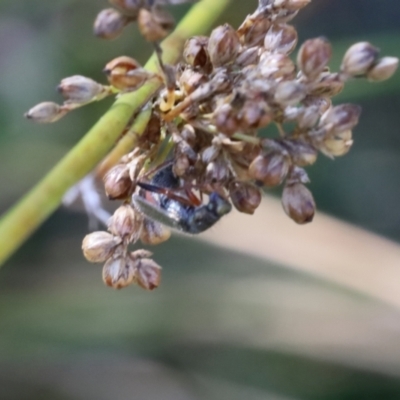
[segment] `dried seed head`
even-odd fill
[[[292,220],[299,224],[303,224],[308,223],[312,221],[315,213],[316,206],[311,192],[301,183],[293,183],[295,184],[286,185],[283,191],[282,198],[282,205],[285,212]]]
[[[335,134],[325,139],[319,147],[322,153],[331,158],[336,157],[342,156],[348,153],[353,143],[352,137],[352,133],[351,129],[346,131],[343,131]]]
[[[207,181],[212,184],[220,184],[222,185],[227,182],[230,176],[230,171],[226,161],[223,157],[219,157],[208,164],[206,168],[206,173],[205,177]]]
[[[84,239],[83,238],[82,248],[85,258],[90,262],[96,263],[100,262],[104,262],[112,256],[115,251],[116,247],[121,243],[121,239],[103,231],[99,231],[86,235]]]
[[[245,48],[241,51],[236,60],[236,64],[242,68],[251,65],[255,65],[258,63],[259,59],[259,48],[257,47],[251,47],[249,48]]]
[[[361,107],[357,105],[351,104],[342,104],[331,108],[326,112],[322,116],[319,125],[323,127],[331,133],[336,133],[345,131],[353,129],[358,123],[361,112]]]
[[[342,62],[341,69],[342,73],[349,76],[360,76],[364,75],[374,66],[378,59],[379,53],[379,49],[378,49],[367,42],[359,42],[350,47],[345,54]]]
[[[296,30],[293,26],[284,24],[274,24],[269,30],[266,35],[264,39],[264,47],[266,51],[272,52],[276,52],[285,54],[289,54],[293,51],[297,44],[298,39],[298,35]]]
[[[326,39],[322,38],[317,38],[308,40],[302,45],[298,53],[297,59],[297,63],[299,67],[303,73],[307,78],[312,79],[316,78],[325,68],[328,64],[330,60],[332,53],[332,49],[330,43]]]
[[[234,62],[239,52],[240,48],[240,42],[239,37],[236,31],[228,24],[223,24],[225,25],[220,26],[213,30],[210,36],[207,49],[212,63],[214,67],[218,67]]]
[[[198,36],[188,39],[185,43],[183,53],[183,57],[186,63],[194,67],[198,67],[207,69],[207,67],[211,65],[209,56],[207,48],[209,39],[203,36]]]
[[[157,8],[154,8],[150,11],[142,7],[139,12],[138,19],[138,26],[141,33],[147,41],[154,42],[162,39],[167,36],[169,32],[174,26],[174,20],[171,14],[165,10]]]
[[[105,90],[104,86],[100,84],[89,78],[78,75],[65,78],[61,81],[59,86],[57,88],[58,90],[68,102],[75,103],[84,103],[89,102],[103,94]]]
[[[97,17],[94,24],[94,35],[103,39],[114,39],[118,37],[122,32],[125,26],[130,22],[129,18],[113,8],[108,8],[110,9],[105,9],[100,12]]]
[[[136,279],[136,275],[137,271],[133,263],[128,256],[128,258],[120,257],[112,258],[107,261],[104,266],[102,276],[105,284],[116,289],[120,289],[128,286],[133,283]]]
[[[135,187],[129,176],[129,171],[128,167],[124,164],[118,164],[109,170],[103,179],[105,187],[105,191],[109,199],[113,200],[120,199],[125,199],[129,197],[132,193]]]
[[[284,54],[276,53],[272,54],[268,52],[264,52],[260,58],[260,62],[258,68],[261,76],[265,78],[275,80],[277,81],[281,79],[294,79],[296,69],[294,64],[288,56]]]
[[[291,139],[289,140],[284,140],[282,143],[287,149],[294,164],[301,167],[314,164],[317,159],[318,152],[312,145],[307,143],[302,140],[298,139]]]
[[[154,74],[142,68],[136,60],[130,57],[124,56],[120,56],[110,61],[105,67],[103,71],[105,73],[110,84],[120,90],[132,90],[137,88],[144,84],[145,82],[154,77]]]
[[[247,182],[243,182],[235,181],[230,184],[229,188],[229,192],[231,200],[236,209],[237,209],[241,212],[248,214],[253,214],[260,204],[262,199],[262,195],[260,189],[256,186],[251,183]]]
[[[144,289],[149,290],[154,290],[159,286],[161,278],[161,268],[156,262],[151,259],[147,258],[142,258],[137,264],[137,284]]]
[[[109,222],[108,228],[111,233],[123,239],[126,243],[132,242],[136,242],[139,238],[141,233],[142,227],[143,218],[140,214],[135,212],[132,206],[127,204],[124,204],[117,209],[114,213]]]
[[[273,187],[281,184],[285,178],[289,170],[290,163],[288,157],[283,155],[280,153],[271,151],[260,155],[255,158],[249,167],[249,176],[253,179],[261,182],[265,185],[269,187]]]
[[[312,88],[309,92],[310,95],[320,97],[331,97],[335,96],[340,93],[343,89],[344,83],[341,79],[340,75],[336,73],[327,73],[323,75],[319,82],[313,84]]]
[[[51,123],[56,121],[60,119],[67,114],[68,110],[57,104],[53,102],[42,102],[31,108],[28,112],[24,114],[24,117],[38,123]]]
[[[271,26],[271,22],[266,16],[262,14],[258,14],[256,17],[252,16],[248,16],[242,24],[237,30],[241,43],[249,47],[256,46],[260,46],[264,39],[266,33]]]
[[[297,120],[298,126],[301,129],[309,129],[314,127],[317,123],[319,119],[320,115],[319,111],[319,107],[311,105],[312,106],[304,107],[304,108],[301,113]]]
[[[287,106],[294,105],[298,103],[305,98],[307,93],[307,89],[306,85],[296,81],[284,81],[279,83],[276,90],[275,95],[275,100],[282,105]]]
[[[181,87],[186,95],[190,94],[195,90],[201,85],[207,82],[207,77],[203,74],[195,71],[191,69],[186,69],[181,75],[179,79],[179,82]]]
[[[367,79],[374,82],[378,82],[386,80],[393,76],[397,69],[399,63],[399,59],[395,57],[384,57],[378,61],[367,74]]]
[[[171,235],[171,231],[161,224],[155,221],[145,218],[143,224],[143,228],[141,233],[140,238],[143,244],[153,245],[157,245],[169,239]]]
[[[128,15],[133,18],[136,18],[138,14],[140,7],[143,6],[143,0],[109,0],[110,3],[120,9],[124,14]]]

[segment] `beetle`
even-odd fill
[[[169,164],[155,173],[150,183],[138,182],[140,188],[139,192],[132,196],[132,203],[143,215],[168,227],[190,234],[198,234],[212,227],[223,216],[227,214],[231,211],[232,207],[229,201],[216,192],[213,192],[209,195],[208,202],[204,204],[197,199],[193,193],[183,197],[175,193],[182,189],[181,182],[173,173],[172,165]],[[197,201],[193,200],[193,196]]]

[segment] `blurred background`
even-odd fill
[[[217,246],[220,237],[226,238],[227,224],[235,224],[236,216],[214,228],[207,242],[178,236],[156,249],[155,258],[164,268],[162,286],[150,294],[136,287],[115,291],[105,287],[101,279],[101,266],[87,264],[81,253],[81,241],[89,229],[86,215],[61,207],[7,263],[0,273],[0,400],[119,400],[254,399],[289,400],[400,399],[400,310],[396,304],[384,301],[378,296],[337,283],[351,276],[357,281],[356,271],[364,271],[356,258],[340,272],[343,278],[333,281],[325,275],[277,262],[277,257],[253,257],[238,244],[237,249]],[[106,42],[92,37],[92,24],[97,13],[108,5],[105,0],[2,0],[0,4],[0,208],[2,213],[35,184],[79,139],[110,106],[109,100],[80,109],[53,125],[35,125],[23,119],[22,114],[35,104],[45,100],[62,101],[54,89],[62,78],[79,73],[104,82],[101,70],[108,61],[119,55],[131,55],[144,63],[151,52],[132,25],[116,41]],[[334,161],[321,157],[309,171],[312,190],[320,211],[395,241],[400,241],[400,77],[399,73],[389,81],[378,85],[360,81],[351,82],[335,102],[356,102],[364,108],[361,121],[354,133],[356,143],[349,154]],[[321,35],[330,38],[334,51],[333,68],[337,68],[347,47],[358,40],[368,40],[381,49],[384,55],[400,56],[400,2],[393,0],[314,0],[294,21],[302,40]],[[397,251],[397,246],[369,235],[368,247],[383,256],[374,261],[374,269],[382,275],[390,266],[392,283],[400,289],[400,256],[386,257],[389,251]],[[237,26],[256,6],[256,0],[234,0],[222,21]],[[303,241],[309,255],[319,251],[323,259],[342,267],[341,248],[335,253]],[[255,232],[268,218],[268,205],[246,221],[250,243],[252,224]],[[290,233],[275,238],[293,259],[297,258],[296,237]],[[330,237],[343,235],[340,231],[329,231],[329,223],[321,233],[329,245]],[[265,245],[278,228],[266,223]],[[363,232],[354,229],[349,237],[360,235],[358,252],[363,254]],[[178,19],[187,11],[188,6],[182,5],[172,9]],[[385,291],[385,285],[377,282],[377,290]],[[303,232],[292,224],[299,238]],[[326,268],[323,261],[316,268]],[[373,282],[374,270],[369,277]]]

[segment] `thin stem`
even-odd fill
[[[161,87],[161,82],[149,82],[136,92],[123,95],[116,101],[110,109],[76,145],[45,177],[0,220],[0,265],[4,263],[11,255],[29,236],[37,227],[57,209],[65,192],[93,169],[110,151],[117,141],[132,115],[143,107]],[[206,33],[229,4],[231,0],[204,0],[195,5],[191,9],[175,30],[162,44],[164,63],[174,64],[180,59],[182,48],[186,39],[192,36]],[[157,70],[156,57],[153,55],[145,67],[153,72]]]

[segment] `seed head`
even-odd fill
[[[249,170],[249,176],[253,179],[261,182],[267,186],[272,187],[277,186],[281,184],[285,178],[289,170],[290,163],[288,157],[278,152],[270,151],[272,152],[267,152],[256,157],[250,165]]]
[[[122,32],[125,26],[130,22],[129,18],[113,8],[108,8],[110,9],[105,9],[100,12],[97,17],[94,24],[94,28],[93,28],[95,36],[105,39],[111,40],[117,38]]]
[[[67,109],[53,102],[43,102],[38,104],[32,108],[26,113],[24,115],[26,118],[38,123],[51,123],[56,121],[62,118],[68,111]]]
[[[274,24],[269,30],[265,36],[264,41],[264,47],[266,51],[272,52],[276,52],[284,54],[288,54],[292,52],[296,46],[298,39],[298,35],[296,30],[293,26],[285,24]]]
[[[119,237],[123,239],[125,243],[136,242],[140,236],[142,227],[142,219],[141,215],[136,212],[131,205],[125,204],[117,209],[114,213],[109,222],[108,228],[110,232],[114,235]]]
[[[134,282],[136,278],[137,271],[134,264],[130,258],[120,257],[115,258],[110,258],[105,264],[103,268],[103,280],[105,284],[116,289],[120,289],[128,286]]]
[[[367,74],[368,80],[375,82],[380,82],[391,78],[396,71],[399,63],[399,59],[395,57],[384,57],[378,61],[371,69]]]
[[[113,200],[120,199],[124,199],[128,198],[133,191],[135,187],[129,176],[129,170],[126,164],[118,164],[110,169],[104,177],[103,179],[106,193],[109,199]]]
[[[142,7],[139,12],[138,19],[138,26],[141,33],[146,40],[150,42],[154,42],[162,39],[167,36],[169,32],[174,26],[174,20],[171,14],[164,10],[157,8],[155,8],[150,11]]]
[[[293,183],[295,184],[286,185],[283,191],[282,198],[282,205],[285,212],[292,220],[299,224],[303,224],[308,223],[312,221],[315,213],[315,202],[313,198],[312,193],[301,183]]]
[[[116,247],[121,243],[121,239],[103,231],[99,231],[86,235],[84,239],[83,238],[82,248],[85,258],[90,262],[96,263],[100,262],[104,262],[112,256],[115,251]]]
[[[105,90],[104,86],[100,84],[89,78],[78,75],[73,76],[69,77],[63,79],[60,84],[57,88],[58,90],[68,102],[75,103],[84,103],[89,102],[98,97],[102,94]]]
[[[248,182],[235,181],[230,184],[229,189],[229,193],[232,203],[238,211],[248,214],[253,214],[260,204],[262,199],[262,195],[260,189],[252,183]]]
[[[353,77],[365,75],[375,64],[377,62],[379,54],[379,49],[378,49],[367,42],[360,42],[351,46],[346,52],[342,62],[341,69],[342,73],[348,76],[353,76]]]
[[[240,42],[239,37],[236,31],[228,24],[223,25],[218,27],[212,31],[207,47],[211,62],[214,67],[219,67],[230,63],[234,61],[239,53],[240,47]]]

